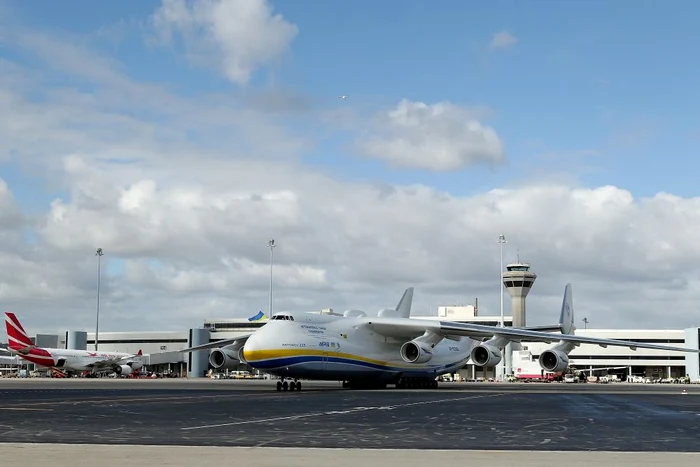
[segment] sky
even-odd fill
[[[395,306],[406,287],[415,287],[413,314],[436,315],[438,305],[479,303],[480,315],[500,313],[500,234],[505,234],[504,261],[527,260],[538,277],[527,299],[527,325],[549,324],[557,320],[565,284],[572,283],[578,327],[586,316],[589,328],[676,329],[700,325],[700,200],[698,192],[700,121],[698,117],[700,66],[691,53],[699,47],[700,4],[682,0],[664,4],[655,1],[469,2],[382,1],[146,0],[116,2],[75,0],[69,4],[33,0],[2,2],[0,10],[0,307],[16,312],[30,333],[94,329],[100,272],[100,331],[182,330],[200,326],[206,318],[248,317],[269,309],[270,238],[274,238],[274,310],[364,309],[370,311]],[[98,266],[97,247],[105,251]]]

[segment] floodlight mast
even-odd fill
[[[95,351],[99,350],[98,349],[99,333],[99,325],[100,303],[100,296],[101,274],[101,258],[104,254],[102,248],[97,248],[95,255],[98,257],[97,283],[97,302],[96,321],[95,344]]]
[[[273,271],[274,255],[273,251],[276,245],[274,239],[270,239],[268,242],[268,247],[270,250],[270,274],[269,297],[269,314],[268,318],[272,319],[273,311]]]
[[[504,310],[504,293],[503,272],[504,268],[503,263],[503,247],[507,242],[506,237],[502,234],[500,234],[498,240],[500,251],[500,260],[499,283],[500,316],[500,327],[505,327]],[[498,371],[497,380],[505,380],[505,362],[501,361],[497,366]],[[503,357],[504,359],[508,358],[507,353],[508,349],[504,349],[504,353]]]

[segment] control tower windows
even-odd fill
[[[533,283],[533,281],[504,281],[504,285],[507,287],[531,287]]]

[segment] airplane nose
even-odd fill
[[[243,358],[249,363],[254,363],[258,356],[261,349],[260,344],[260,339],[258,335],[258,331],[250,336],[246,341],[243,347],[243,352],[242,350]]]

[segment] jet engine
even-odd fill
[[[471,352],[471,359],[476,365],[486,367],[492,367],[498,365],[502,359],[502,352],[497,348],[484,343],[473,348]]]
[[[547,372],[559,373],[565,371],[569,365],[569,358],[567,354],[559,350],[547,350],[542,352],[539,358],[539,365]]]
[[[132,369],[130,366],[126,365],[120,365],[120,366],[116,368],[115,373],[119,376],[128,376],[132,373]]]
[[[432,359],[433,354],[431,346],[426,343],[417,341],[409,341],[403,344],[400,350],[401,359],[409,363],[425,363]]]
[[[143,367],[143,363],[142,362],[137,360],[138,361],[133,361],[128,363],[128,366],[130,366],[132,370],[138,370],[142,368]]]
[[[228,348],[219,348],[215,349],[210,353],[209,362],[213,368],[218,370],[233,369],[242,363],[246,363],[243,357],[243,346],[236,352]]]

